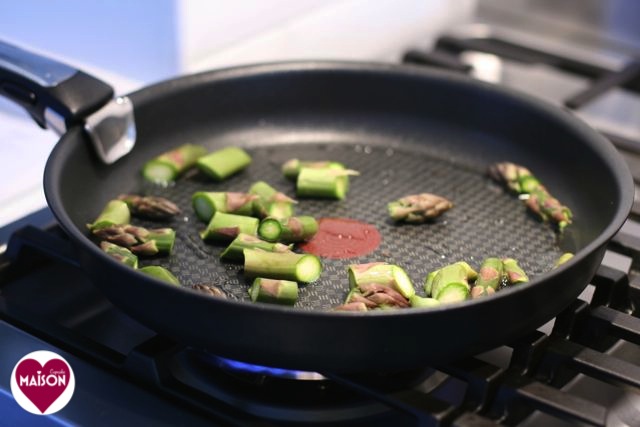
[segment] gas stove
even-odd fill
[[[491,351],[441,365],[401,372],[371,372],[352,376],[330,372],[305,372],[245,364],[180,344],[143,326],[113,306],[79,269],[69,242],[46,207],[0,230],[0,265],[0,392],[0,425],[204,425],[459,426],[560,426],[575,425],[616,426],[640,424],[640,258],[640,204],[636,201],[630,218],[608,246],[604,261],[583,293],[550,323]],[[586,49],[559,43],[542,31],[538,38],[485,21],[444,32],[430,48],[408,49],[402,56],[405,63],[433,66],[522,90],[572,111],[611,139],[626,159],[636,181],[640,183],[640,78],[639,53],[631,49]],[[34,350],[50,350],[63,356],[73,368],[77,379],[74,397],[62,411],[46,417],[36,417],[22,410],[13,399],[9,385],[11,369],[22,356]]]

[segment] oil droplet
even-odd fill
[[[383,179],[382,181],[382,185],[387,185],[389,184],[389,180],[387,179]]]
[[[386,155],[390,157],[394,155],[394,150],[391,148],[387,148],[385,152]]]
[[[369,154],[373,152],[372,147],[368,146],[364,147],[364,152],[365,154]]]
[[[361,145],[357,145],[354,147],[354,151],[358,153],[361,153],[363,149]]]

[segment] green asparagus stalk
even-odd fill
[[[256,235],[259,222],[257,218],[231,214],[216,212],[211,219],[206,229],[200,233],[201,239],[206,240],[220,241],[224,242],[233,240],[241,233]]]
[[[298,217],[291,217],[284,219],[280,219],[268,217],[262,220],[258,229],[258,235],[265,240],[272,242],[279,241],[285,243],[293,243],[306,241],[310,239],[317,233],[318,227],[317,221],[312,216],[300,216]]]
[[[470,292],[470,287],[468,284],[460,283],[450,283],[443,288],[439,293],[438,297],[438,301],[442,303],[450,303],[463,301],[469,298]]]
[[[456,295],[460,295],[461,288],[470,288],[468,281],[468,273],[465,267],[460,263],[455,263],[441,268],[433,278],[431,288],[431,297],[444,302],[443,299],[450,301],[450,296],[448,295],[450,292]],[[450,287],[452,288],[445,292],[445,289]]]
[[[176,180],[178,176],[195,164],[198,158],[206,154],[207,150],[202,146],[190,144],[185,144],[175,149],[168,151],[149,161],[144,165],[142,173],[145,179],[152,182],[165,185]]]
[[[556,268],[570,260],[574,255],[573,253],[567,252],[568,253],[563,253],[556,261],[553,268]]]
[[[178,279],[167,269],[163,267],[159,266],[145,266],[138,270],[148,275],[165,282],[174,285],[179,286],[180,284]]]
[[[240,233],[222,253],[221,252],[220,258],[224,260],[233,261],[244,261],[243,249],[259,249],[270,252],[290,252],[293,246],[292,244],[288,245],[263,241],[257,237],[249,234]]]
[[[106,253],[117,260],[133,268],[138,268],[138,257],[126,248],[119,246],[109,242],[104,241],[100,243],[101,249]]]
[[[226,147],[201,157],[197,160],[196,164],[199,169],[207,175],[217,181],[221,181],[245,168],[250,164],[252,159],[246,151],[238,147]]]
[[[294,305],[298,297],[298,284],[294,281],[256,277],[253,282],[249,292],[252,301],[286,305]]]
[[[157,253],[170,254],[174,246],[176,235],[175,230],[170,228],[148,229],[131,225],[113,225],[92,231],[94,235],[99,238],[121,246],[129,248],[135,253],[143,255],[154,255]]]
[[[299,254],[291,252],[269,252],[258,249],[243,249],[244,261],[244,273],[249,277],[261,277],[288,280],[305,283],[312,282],[318,279],[322,270],[322,264],[317,256],[306,254]]]
[[[349,176],[360,175],[357,171],[346,169],[330,169],[302,168],[298,175],[296,189],[296,194],[301,197],[328,198],[341,200],[345,198],[349,188]]]
[[[443,213],[450,209],[453,205],[450,201],[440,196],[428,193],[420,193],[422,194],[408,195],[388,204],[388,208],[389,214],[394,221],[403,221],[409,223],[422,223],[439,216]]]
[[[430,308],[438,306],[442,303],[438,300],[433,298],[425,297],[421,297],[417,295],[413,295],[409,300],[411,307],[418,308]]]
[[[467,282],[476,280],[479,274],[467,263],[463,261],[458,261],[452,265],[458,265],[463,269]],[[426,294],[433,296],[432,292],[433,282],[434,279],[441,269],[439,269],[429,273],[426,277],[424,287]]]
[[[209,222],[214,214],[218,212],[247,216],[251,216],[253,211],[253,202],[258,196],[245,193],[235,192],[195,192],[192,197],[192,204],[195,212],[199,219],[204,222]]]
[[[87,224],[87,228],[91,230],[92,232],[96,230],[114,225],[128,224],[130,221],[130,212],[126,203],[119,200],[111,200],[106,205],[95,221],[91,224]]]
[[[502,162],[494,164],[489,167],[489,175],[495,180],[504,184],[512,191],[524,196],[525,203],[529,209],[535,213],[544,221],[553,221],[557,226],[561,233],[566,227],[572,223],[572,213],[570,209],[560,203],[557,199],[553,197],[535,176],[525,167],[509,162]]]
[[[517,260],[510,258],[506,258],[502,260],[502,261],[507,280],[508,283],[512,285],[515,284],[524,283],[529,281],[528,277],[524,271],[518,264]]]
[[[375,262],[366,264],[350,265],[348,269],[349,281],[351,289],[357,288],[359,289],[366,284],[377,284],[393,288],[405,298],[409,298],[416,292],[409,277],[401,267],[383,262]]]
[[[494,294],[506,279],[506,276],[504,272],[503,263],[501,259],[497,258],[487,258],[482,262],[477,279],[471,293],[472,298]]]
[[[287,218],[294,215],[294,205],[298,202],[280,192],[264,181],[258,181],[251,186],[249,190],[250,194],[257,196],[253,203],[253,209],[254,215],[260,218],[272,217],[275,218]]]
[[[164,220],[169,219],[177,215],[181,212],[178,206],[174,203],[165,198],[156,196],[143,196],[128,194],[123,194],[118,197],[118,199],[126,203],[132,215],[155,220]]]
[[[300,171],[303,168],[326,169],[336,169],[341,170],[346,169],[342,163],[330,161],[301,161],[298,159],[291,159],[284,163],[282,167],[282,171],[285,177],[290,180],[296,181]]]

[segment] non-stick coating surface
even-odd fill
[[[403,266],[413,280],[417,292],[424,294],[421,288],[428,271],[463,259],[477,268],[482,259],[492,256],[517,258],[527,272],[533,276],[549,270],[560,253],[552,227],[539,221],[530,214],[519,200],[491,181],[481,166],[474,167],[433,156],[416,146],[394,144],[395,148],[348,143],[344,144],[323,144],[247,146],[254,161],[245,171],[221,183],[213,183],[204,176],[189,174],[167,190],[143,184],[127,189],[132,192],[162,195],[178,203],[184,214],[170,224],[177,229],[178,240],[172,256],[141,263],[166,266],[180,278],[182,284],[212,283],[219,285],[230,297],[248,301],[248,280],[244,279],[241,265],[222,262],[217,258],[226,245],[204,243],[197,233],[206,225],[197,220],[191,205],[191,195],[197,191],[246,191],[256,180],[265,180],[295,198],[294,183],[283,178],[280,167],[284,161],[293,157],[308,160],[339,160],[349,167],[360,171],[361,175],[351,178],[349,196],[343,201],[311,199],[300,199],[296,209],[297,214],[325,217],[345,217],[374,224],[381,234],[382,242],[378,249],[366,256],[342,260],[323,259],[324,271],[319,281],[300,287],[298,307],[327,310],[342,303],[348,291],[347,265],[355,263],[383,261]],[[395,225],[389,218],[386,206],[388,202],[406,195],[429,191],[452,200],[455,207],[433,222],[419,225]],[[151,227],[159,225],[152,222],[138,222]]]

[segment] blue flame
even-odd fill
[[[229,368],[236,371],[283,378],[298,379],[324,379],[324,377],[318,373],[307,371],[294,370],[278,368],[252,364],[231,359],[224,358],[219,356],[212,355],[212,356],[220,367],[225,368]]]

